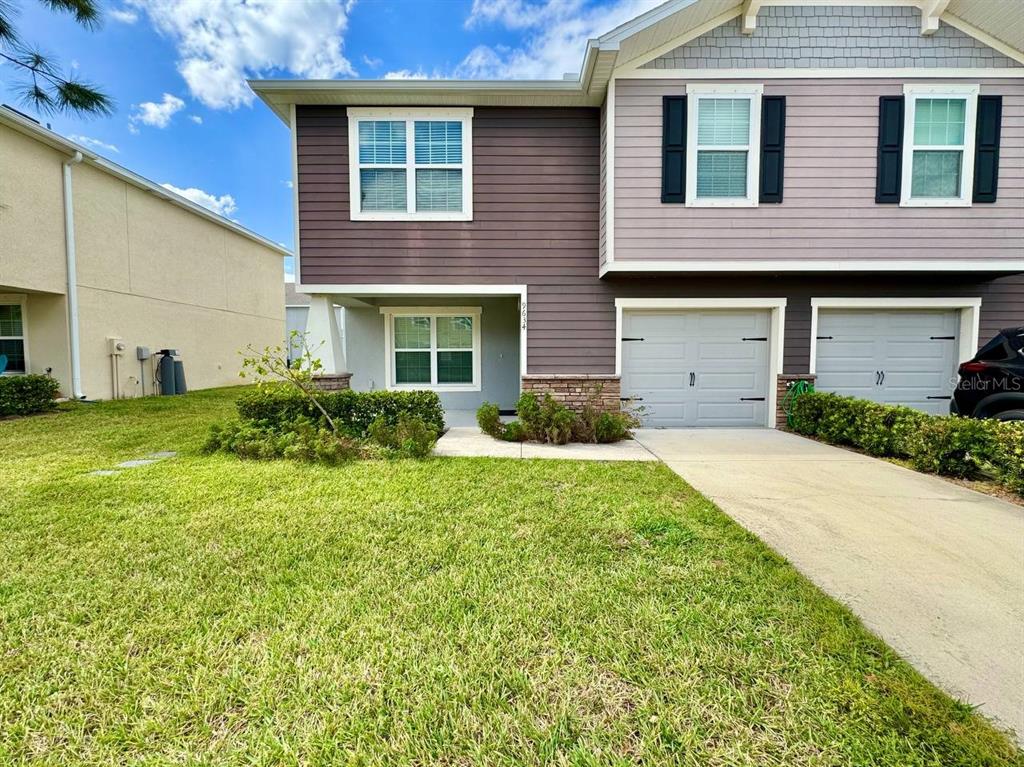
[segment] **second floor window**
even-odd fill
[[[757,185],[759,162],[760,110],[761,86],[711,86],[689,85],[686,93],[692,98],[687,135],[689,144],[687,154],[694,159],[687,163],[687,204],[695,206],[755,206],[758,199]]]
[[[471,109],[371,109],[349,108],[349,125],[351,218],[357,220],[472,220]]]
[[[970,181],[973,177],[974,143],[978,86],[916,86],[907,85],[905,95],[902,205],[970,205]]]

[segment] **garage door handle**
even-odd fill
[[[930,340],[955,340],[956,336],[932,336],[931,335]]]
[[[833,340],[833,336],[816,336],[817,341],[818,340]]]
[[[768,341],[767,337],[744,337],[740,340],[745,341]]]
[[[689,384],[692,388],[695,384],[695,374],[694,372],[690,372],[689,377]]]
[[[642,341],[646,340],[642,337],[625,337],[621,338],[621,342],[628,342]]]
[[[643,401],[644,398],[640,397],[620,397],[620,401],[624,402],[635,401]]]
[[[740,401],[765,401],[765,397],[742,397],[741,396]]]
[[[950,396],[928,396],[927,399],[932,400],[950,400],[953,398]]]

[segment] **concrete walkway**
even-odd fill
[[[788,559],[814,583],[850,607],[864,623],[939,687],[977,706],[985,714],[1024,738],[1024,508],[876,459],[778,431],[746,429],[644,430],[635,437],[683,478]]]
[[[539,458],[611,461],[658,461],[655,456],[634,439],[611,444],[584,444],[550,445],[530,443],[504,442],[483,434],[477,426],[450,428],[438,441],[433,452],[437,456],[464,457]]]

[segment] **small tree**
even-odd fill
[[[282,382],[294,387],[320,411],[333,432],[337,434],[338,430],[334,421],[323,406],[319,399],[320,390],[314,383],[314,376],[324,369],[319,358],[314,355],[323,342],[314,349],[310,347],[306,333],[292,330],[287,349],[279,345],[264,347],[261,351],[250,345],[238,353],[243,356],[242,368],[239,374],[241,378],[254,377],[257,386],[261,387]]]

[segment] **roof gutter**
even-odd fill
[[[69,323],[69,340],[72,398],[78,400],[86,399],[82,391],[81,376],[79,322],[77,280],[77,265],[75,241],[72,177],[72,167],[84,161],[81,151],[75,151],[71,158],[63,162],[63,191],[67,284],[67,303]]]

